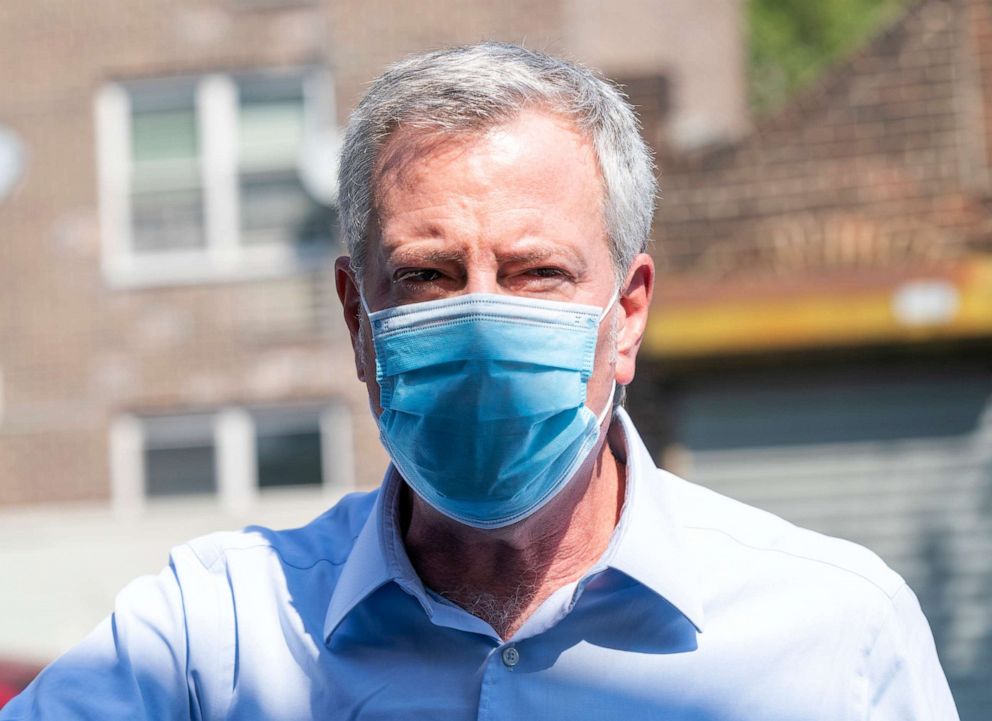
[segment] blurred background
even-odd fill
[[[118,589],[135,576],[160,570],[171,546],[198,534],[255,523],[283,526],[304,523],[345,492],[376,486],[386,465],[354,366],[329,271],[341,249],[336,224],[336,154],[349,110],[384,66],[413,51],[485,39],[514,41],[581,60],[621,83],[638,110],[660,166],[662,195],[652,246],[660,270],[656,305],[627,405],[660,464],[688,478],[812,528],[866,544],[906,577],[921,599],[964,721],[984,721],[992,704],[992,4],[987,0],[512,0],[499,3],[363,0],[8,0],[0,4],[0,702],[108,614]]]

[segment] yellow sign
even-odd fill
[[[860,287],[851,283],[807,289],[776,289],[773,283],[759,294],[714,287],[712,296],[700,295],[698,285],[693,294],[666,292],[664,277],[660,281],[644,342],[644,351],[655,357],[699,357],[773,350],[838,347],[883,343],[910,343],[944,339],[992,337],[992,258],[979,256],[945,271],[912,275]]]

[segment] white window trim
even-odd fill
[[[196,92],[196,117],[201,144],[200,169],[204,193],[204,216],[209,264],[226,272],[236,268],[239,258],[240,245],[237,140],[238,114],[238,101],[236,85],[228,76],[214,74],[199,80]]]
[[[111,479],[111,489],[112,505],[117,515],[128,516],[144,511],[146,497],[145,488],[144,448],[145,442],[144,428],[140,420],[131,414],[116,418],[111,424],[109,431],[109,468]]]
[[[249,280],[279,277],[326,264],[326,258],[301,256],[295,249],[283,246],[247,247],[240,244],[237,139],[238,103],[236,84],[229,75],[211,74],[198,79],[195,94],[197,126],[202,139],[200,165],[204,198],[203,203],[206,249],[134,253],[130,193],[131,102],[125,86],[110,82],[96,93],[94,107],[103,277],[110,287],[123,288]],[[332,77],[325,71],[302,72],[305,129],[337,138]]]
[[[339,493],[342,489],[351,490],[355,488],[355,467],[353,428],[350,411],[345,403],[333,403],[322,412],[320,418],[322,486],[326,494]]]
[[[129,148],[131,133],[131,110],[129,97],[121,86],[112,83],[101,89],[96,96],[95,116],[99,203],[102,249],[102,268],[106,278],[125,276],[130,269],[131,251],[131,217],[128,193],[130,178]]]
[[[231,513],[240,513],[251,509],[257,501],[258,488],[254,424],[248,411],[242,408],[226,408],[217,413],[214,419],[215,458],[217,467],[218,495],[222,508]]]
[[[264,492],[259,488],[255,436],[255,424],[250,411],[240,406],[216,409],[213,416],[212,429],[218,489],[214,499],[222,510],[231,515],[241,515],[264,505],[268,489]],[[146,436],[142,417],[131,414],[118,416],[110,425],[108,441],[112,507],[119,515],[127,517],[140,514],[161,501],[146,496],[144,456]],[[323,407],[320,418],[322,484],[320,488],[306,487],[330,500],[339,498],[341,493],[355,489],[355,467],[350,409],[343,402],[333,401]],[[183,498],[183,495],[160,500],[165,503]]]

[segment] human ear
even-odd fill
[[[618,385],[628,385],[634,378],[637,353],[640,347],[647,325],[648,316],[653,293],[655,274],[653,259],[647,253],[641,253],[635,257],[630,266],[624,285],[620,290],[618,302],[623,314],[617,332],[615,378]]]
[[[353,349],[356,371],[359,380],[365,383],[365,352],[363,339],[364,335],[361,331],[361,315],[362,311],[361,296],[358,283],[350,264],[350,256],[341,256],[335,260],[335,282],[337,293],[342,305],[345,322],[350,334]]]

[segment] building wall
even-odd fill
[[[669,158],[662,179],[664,200],[658,218],[658,252],[664,268],[723,278],[743,269],[781,275],[933,264],[960,258],[969,247],[987,243],[988,225],[981,198],[989,191],[985,124],[989,115],[973,41],[980,34],[957,0],[933,0],[915,5],[909,14],[782,112],[762,122],[744,142],[724,150]]]
[[[671,115],[662,134],[665,142],[682,149],[738,137],[748,128],[742,0],[629,0],[607,3],[596,0],[515,0],[497,4],[463,3],[452,0],[431,0],[412,5],[390,2],[345,2],[329,4],[330,51],[334,67],[339,70],[341,108],[351,107],[360,97],[363,85],[389,63],[418,50],[484,40],[516,42],[569,57],[596,68],[618,80],[664,75],[671,87]],[[703,32],[708,42],[698,42]]]
[[[340,124],[367,84],[388,62],[422,49],[493,38],[563,52],[622,77],[662,75],[673,78],[675,118],[705,129],[706,138],[739,132],[745,123],[738,2],[616,2],[609,7],[578,0],[466,4],[436,0],[424,3],[155,0],[138,4],[112,0],[85,3],[12,2],[0,8],[0,121],[20,135],[28,151],[27,171],[13,195],[0,204],[0,380],[0,505],[108,497],[110,490],[107,439],[112,421],[122,413],[143,413],[335,398],[348,408],[355,424],[356,483],[375,485],[386,462],[366,409],[365,391],[354,379],[350,350],[338,312],[329,265],[258,280],[235,277],[222,282],[117,287],[100,271],[107,227],[101,225],[94,103],[106,83],[156,77],[312,65],[329,68]],[[701,64],[685,26],[711,25],[725,40],[718,55]]]
[[[4,242],[0,274],[3,339],[0,355],[4,386],[3,420],[0,429],[0,504],[103,498],[109,494],[108,425],[116,413],[138,410],[184,409],[311,398],[339,398],[352,409],[358,428],[359,484],[374,484],[384,464],[366,411],[363,389],[355,382],[342,322],[331,311],[332,283],[327,270],[277,277],[265,282],[226,282],[206,285],[123,289],[110,287],[102,274],[93,99],[104,84],[114,79],[311,63],[320,56],[319,15],[314,8],[297,8],[271,15],[231,10],[227,4],[98,2],[69,6],[41,3],[7,3],[0,27],[0,62],[5,69],[0,119],[22,137],[29,152],[27,172],[14,196],[4,201],[0,218]]]

